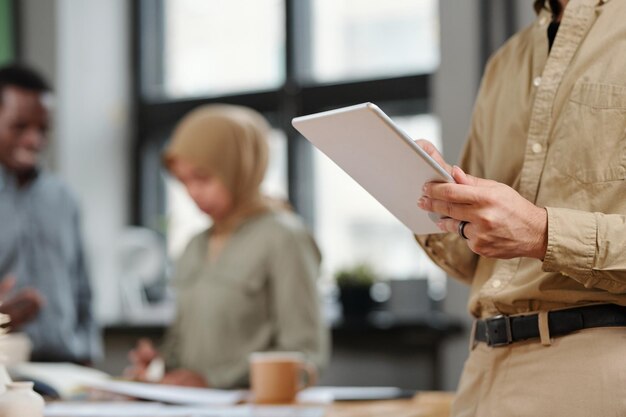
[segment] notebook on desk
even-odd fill
[[[8,367],[9,374],[15,380],[33,381],[37,392],[48,397],[60,399],[71,399],[83,397],[90,390],[96,390],[119,395],[146,400],[157,401],[164,403],[183,405],[216,405],[220,406],[237,404],[245,399],[246,391],[238,391],[197,388],[115,380],[104,372],[91,368],[68,363],[22,363]]]
[[[247,396],[247,391],[241,390],[225,390],[167,385],[126,381],[107,380],[103,381],[93,381],[87,385],[92,389],[135,398],[171,404],[186,405],[215,405],[219,406],[234,405],[239,403],[245,400]]]
[[[326,415],[326,407],[314,406],[280,405],[261,406],[253,405],[221,406],[214,407],[198,406],[176,406],[147,402],[125,402],[90,403],[86,402],[77,403],[69,402],[60,402],[48,404],[43,414],[47,417],[187,417],[191,416],[198,417],[322,417]]]

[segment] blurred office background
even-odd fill
[[[0,61],[21,60],[41,70],[55,86],[54,123],[47,164],[70,184],[80,198],[98,318],[105,330],[108,355],[101,368],[118,372],[126,345],[140,335],[158,335],[173,315],[172,295],[166,286],[172,260],[180,253],[190,236],[208,224],[178,185],[160,169],[159,153],[177,120],[198,104],[224,102],[251,106],[263,112],[272,123],[271,162],[264,189],[275,197],[288,198],[312,229],[325,257],[320,288],[328,321],[336,324],[339,311],[334,277],[338,271],[368,262],[384,285],[375,291],[381,313],[390,303],[394,286],[415,290],[415,306],[402,306],[409,313],[404,323],[379,314],[378,321],[338,332],[335,358],[326,383],[363,383],[404,385],[408,387],[454,389],[465,358],[470,321],[466,311],[467,288],[450,279],[427,259],[404,227],[329,160],[296,134],[289,121],[295,116],[367,101],[375,102],[415,138],[424,137],[436,143],[449,161],[457,161],[464,141],[481,72],[488,55],[518,29],[533,22],[532,2],[528,0],[201,0],[0,0]],[[432,334],[440,326],[451,335]]]

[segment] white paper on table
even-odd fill
[[[335,401],[350,400],[382,400],[393,399],[402,397],[405,391],[397,387],[348,387],[321,386],[308,388],[299,394],[305,394],[313,398],[321,398],[328,397]]]
[[[329,390],[319,387],[312,387],[300,391],[297,395],[296,402],[300,404],[318,404],[322,405],[326,404],[330,404],[334,401],[334,397],[333,393]]]
[[[9,373],[13,379],[31,380],[43,383],[54,389],[61,398],[67,398],[71,396],[84,385],[97,382],[109,380],[110,376],[104,372],[91,368],[68,363],[45,363],[29,362],[25,363],[14,364],[8,367]]]
[[[299,406],[293,405],[273,406],[256,406],[252,405],[248,406],[249,412],[246,416],[253,417],[322,417],[325,415],[326,411],[325,407],[319,406]]]
[[[118,416],[123,417],[127,416],[140,417],[154,416],[162,406],[160,403],[132,402],[108,402],[104,403],[92,402],[55,402],[47,404],[44,411],[44,416],[49,417],[81,417],[85,416],[96,417],[113,417]]]
[[[324,407],[280,406],[266,406],[244,405],[219,407],[213,406],[173,406],[156,403],[137,402],[93,403],[84,402],[80,403],[74,402],[59,402],[46,405],[44,417],[323,417],[325,413]]]
[[[88,384],[90,388],[131,397],[136,398],[180,405],[234,405],[244,400],[246,396],[246,391],[240,390],[222,390],[202,388],[196,388],[157,384],[144,383],[124,381],[96,381]]]

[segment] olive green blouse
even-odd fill
[[[167,333],[163,353],[168,367],[190,369],[203,375],[213,388],[229,388],[248,385],[248,355],[256,351],[301,351],[319,368],[326,363],[328,356],[328,331],[322,320],[316,284],[319,272],[320,254],[314,241],[298,217],[288,211],[270,211],[247,220],[232,234],[215,261],[208,260],[208,241],[210,229],[195,236],[188,245],[177,265],[173,286],[177,293],[177,317]]]

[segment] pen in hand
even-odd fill
[[[165,364],[164,360],[160,357],[155,357],[148,365],[145,370],[144,378],[146,382],[150,382],[157,383],[163,380],[165,373]]]

